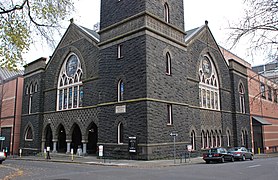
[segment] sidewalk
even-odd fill
[[[135,167],[146,167],[144,168],[153,167],[178,166],[186,165],[199,164],[205,163],[201,157],[186,159],[186,163],[184,159],[176,159],[174,162],[174,159],[160,160],[152,160],[148,161],[136,160],[112,159],[102,159],[98,158],[95,156],[78,156],[74,155],[73,160],[71,155],[62,154],[58,153],[54,153],[56,154],[51,154],[51,159],[46,159],[45,156],[39,155],[34,156],[30,156],[14,157],[15,158],[9,157],[8,159],[18,160],[35,161],[45,161],[52,162],[69,163],[88,164],[93,165],[114,166]],[[255,154],[254,159],[267,158],[278,157],[278,153],[274,153],[270,154]]]
[[[50,155],[51,159],[46,159],[45,156],[39,155],[34,156],[30,156],[14,157],[15,158],[9,157],[8,159],[16,160],[37,161],[45,161],[52,162],[69,163],[88,164],[93,165],[114,166],[136,167],[158,167],[173,166],[188,165],[193,164],[204,163],[202,157],[193,158],[187,159],[181,159],[176,159],[174,162],[174,159],[156,160],[145,161],[141,160],[136,160],[114,159],[101,159],[95,156],[80,156],[74,155],[73,160],[71,155],[69,155],[57,153],[53,154],[53,153]]]

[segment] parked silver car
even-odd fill
[[[228,152],[232,154],[233,154],[235,159],[245,161],[247,159],[253,160],[254,158],[254,157],[253,153],[248,150],[244,147],[236,147],[228,149]]]
[[[0,164],[2,164],[2,163],[6,158],[7,157],[5,152],[0,151]]]

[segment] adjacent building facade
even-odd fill
[[[254,140],[253,145],[255,153],[269,153],[278,151],[278,100],[277,102],[278,96],[278,84],[271,80],[257,73],[250,69],[248,70],[249,80],[249,90],[250,112],[251,116],[253,131],[253,138]]]
[[[23,77],[23,71],[11,71],[5,68],[0,68],[0,136],[6,140],[0,141],[1,152],[4,149],[10,155],[17,155],[19,147],[20,141],[21,118],[22,104]]]
[[[104,155],[117,158],[133,158],[146,160],[169,157],[173,155],[173,137],[169,134],[176,135],[176,147],[177,153],[184,153],[188,145],[192,145],[193,153],[198,155],[207,148],[222,146],[226,147],[243,145],[251,149],[251,133],[249,109],[247,68],[234,60],[226,62],[207,24],[195,29],[185,32],[184,27],[183,0],[135,1],[117,1],[107,0],[101,2],[101,13],[100,32],[96,32],[81,26],[71,23],[49,61],[43,57],[25,66],[21,135],[21,145],[24,153],[39,152],[49,146],[53,152],[70,153],[71,148],[75,151],[81,147],[83,154],[96,154],[98,145],[104,145]]]
[[[278,151],[278,96],[278,85],[275,81],[278,77],[275,73],[276,64],[274,63],[253,67],[247,62],[228,51],[223,48],[220,48],[226,60],[230,59],[234,59],[243,65],[247,68],[248,80],[249,97],[250,109],[250,122],[252,130],[252,145],[254,153],[270,153]],[[266,76],[270,74],[272,76]],[[268,73],[271,71],[273,73]]]

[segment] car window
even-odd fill
[[[218,153],[218,149],[211,149],[210,148],[209,153]]]

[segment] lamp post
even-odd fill
[[[176,137],[179,135],[177,133],[173,132],[171,132],[170,136],[174,137],[173,138],[174,146],[174,165],[176,162],[176,144],[175,146]]]

